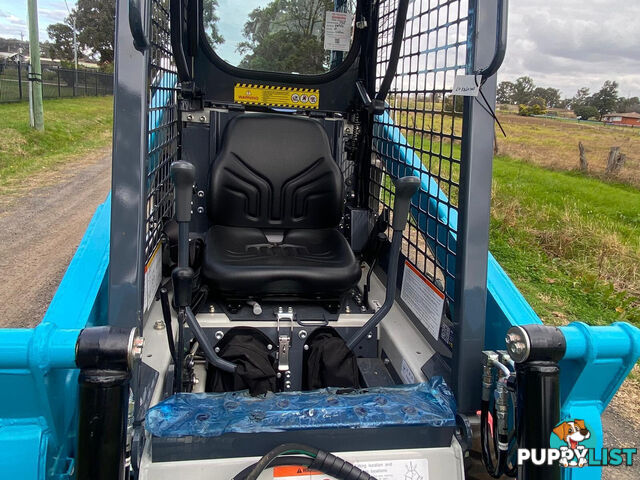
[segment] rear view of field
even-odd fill
[[[574,170],[579,167],[579,141],[584,145],[589,172],[598,176],[604,176],[610,147],[620,147],[621,152],[626,156],[626,161],[620,172],[607,179],[640,187],[640,129],[636,128],[608,126],[595,122],[579,122],[574,119],[528,117],[511,114],[499,116],[507,134],[505,139],[498,130],[498,153],[538,165],[553,169]]]

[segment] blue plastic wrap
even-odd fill
[[[370,428],[403,425],[454,426],[456,407],[453,395],[441,377],[435,377],[426,383],[385,388],[381,387],[343,393],[343,389],[332,388],[307,392],[269,393],[265,396],[251,397],[247,391],[222,393],[189,394],[185,393],[173,395],[149,410],[146,419],[146,429],[154,435],[161,437],[181,437],[188,436],[213,437],[232,432],[240,433],[277,432],[292,430],[328,428]]]

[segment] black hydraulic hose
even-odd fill
[[[488,418],[489,414],[489,401],[481,400],[481,416],[480,420],[481,432],[481,440],[482,460],[489,475],[494,478],[498,478],[501,476],[499,472],[499,462],[494,464],[490,448],[490,443],[492,439],[489,432],[489,422]],[[494,429],[495,431],[496,425],[495,424]],[[494,451],[495,449],[495,443],[494,445]]]
[[[274,459],[266,468],[270,468],[278,466],[296,466],[309,467],[314,459],[310,457],[296,456],[285,456],[283,457],[279,457]],[[232,480],[246,480],[249,473],[256,467],[257,463],[254,463],[243,470],[233,477]]]
[[[409,0],[399,0],[395,26],[388,66],[381,84],[380,89],[376,95],[376,100],[385,100],[396,73],[398,62],[403,41],[404,31],[409,3]]]
[[[170,352],[174,365],[177,365],[176,351],[173,333],[172,324],[171,311],[168,293],[168,289],[165,287],[161,287],[160,292],[161,308],[162,306],[163,317],[166,329],[167,339]]]
[[[395,295],[399,254],[402,240],[402,231],[398,232],[394,231],[390,251],[390,256],[387,274],[387,291],[384,303],[381,307],[356,333],[347,343],[347,347],[352,350],[386,315],[391,308],[395,300]]]
[[[237,370],[237,365],[220,358],[215,352],[204,331],[198,322],[190,307],[185,307],[186,320],[195,337],[209,362],[215,367],[227,372],[233,373]]]
[[[176,362],[174,365],[174,385],[173,392],[177,393],[182,391],[182,372],[184,361],[184,327],[185,315],[184,308],[179,308],[178,313],[178,347],[176,351]]]
[[[270,465],[273,460],[281,455],[284,455],[288,453],[302,453],[307,455],[310,457],[315,458],[318,452],[317,448],[308,446],[303,444],[293,443],[289,443],[285,444],[282,444],[274,448],[262,457],[255,465],[253,469],[246,477],[247,480],[256,480],[261,473]]]
[[[376,480],[375,478],[348,462],[330,453],[306,445],[294,443],[280,445],[276,447],[261,458],[246,477],[246,480],[257,480],[260,474],[274,462],[277,457],[290,453],[303,454],[312,457],[309,468],[332,476],[340,480]]]

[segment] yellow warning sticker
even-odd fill
[[[248,84],[236,83],[234,89],[234,101],[238,103],[246,104],[293,108],[304,109],[319,109],[319,90],[290,87],[265,85]]]

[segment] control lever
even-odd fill
[[[191,163],[184,161],[176,161],[171,166],[171,175],[174,185],[175,217],[179,227],[178,250],[178,266],[172,271],[172,278],[174,290],[174,302],[178,310],[178,322],[179,330],[178,335],[177,362],[175,368],[177,369],[175,391],[182,391],[182,369],[184,358],[184,323],[187,322],[209,362],[216,367],[229,372],[235,372],[237,366],[218,357],[191,309],[192,291],[194,272],[189,266],[189,229],[191,217],[191,205],[195,173],[195,167]]]
[[[396,289],[398,270],[398,262],[402,239],[403,232],[406,226],[408,218],[411,199],[418,190],[421,181],[416,176],[405,176],[395,181],[395,199],[393,211],[393,219],[392,224],[393,234],[390,251],[389,263],[387,272],[386,293],[385,301],[381,307],[356,333],[347,343],[347,348],[352,349],[371,331],[382,321],[392,306],[395,300]]]

